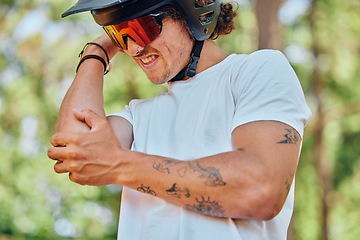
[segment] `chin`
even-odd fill
[[[163,84],[168,82],[171,78],[170,79],[168,74],[167,74],[160,76],[155,76],[151,74],[147,74],[148,79],[154,84],[159,85]]]

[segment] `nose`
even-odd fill
[[[135,56],[139,55],[139,53],[145,48],[141,46],[134,41],[130,38],[128,38],[127,41],[127,50],[124,52],[126,52],[131,56]]]

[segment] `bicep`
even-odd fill
[[[281,193],[283,189],[289,190],[297,167],[301,142],[301,138],[298,132],[293,128],[285,123],[274,121],[256,121],[239,126],[232,132],[232,142],[234,150],[240,150],[247,154],[254,161],[256,161],[267,170],[264,177],[269,181],[276,186],[278,186]]]
[[[130,149],[133,141],[133,129],[131,123],[124,118],[119,116],[108,116],[107,119],[112,127],[121,145],[128,149]]]

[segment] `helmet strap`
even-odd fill
[[[201,52],[203,47],[204,41],[200,41],[196,40],[195,41],[192,51],[191,50],[190,60],[187,66],[182,70],[173,78],[169,81],[175,81],[182,80],[186,78],[191,78],[195,76],[198,62],[199,61]]]

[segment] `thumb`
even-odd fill
[[[73,113],[76,118],[80,121],[84,122],[93,130],[95,129],[99,121],[103,119],[97,114],[91,110],[87,109],[88,110],[81,110],[73,109]]]

